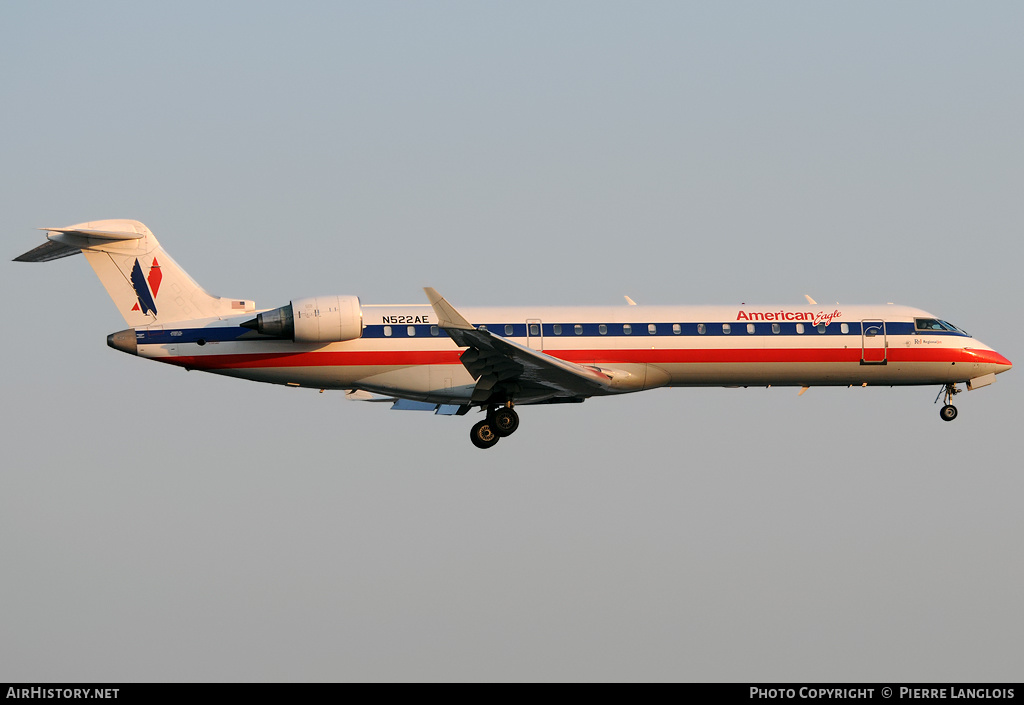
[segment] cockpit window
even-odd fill
[[[940,321],[943,325],[948,326],[950,330],[953,330],[962,334],[968,337],[971,337],[969,333],[955,325],[950,323],[946,321]]]
[[[970,337],[967,333],[953,324],[938,319],[930,318],[915,318],[915,328],[918,330],[927,330],[944,331],[957,333]]]

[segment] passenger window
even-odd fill
[[[673,329],[673,334],[678,335],[680,335],[682,331],[681,329],[681,325],[677,323],[673,324],[672,331]]]
[[[796,330],[798,334],[803,334],[805,331],[805,327],[803,323],[797,323],[796,326]]]
[[[649,324],[648,327],[648,333],[651,335],[655,335],[657,332],[657,328],[655,324]]]
[[[631,326],[630,324],[624,324],[623,327],[623,334],[626,335],[631,335],[632,331]]]
[[[529,330],[530,336],[540,336],[540,328],[538,324],[530,324]]]
[[[846,334],[850,333],[849,332],[849,325],[846,323],[842,323],[841,326],[841,333]]]
[[[390,326],[384,326],[383,331],[385,337],[390,337],[392,334],[392,327]]]
[[[507,324],[505,326],[505,336],[509,336],[513,335],[514,329],[513,325]]]
[[[439,335],[439,329],[437,325],[434,325],[430,327],[430,332],[431,336],[435,336],[435,337]]]
[[[416,329],[415,326],[408,326],[407,328],[407,332],[408,336],[413,337],[415,337],[416,333]]]
[[[555,324],[552,326],[553,334],[556,335],[561,335],[562,333],[562,326],[559,324]]]
[[[599,333],[602,335],[606,335],[608,331],[607,325],[605,324],[600,324],[599,327]]]
[[[816,327],[819,334],[824,334],[826,331],[826,324],[822,323],[821,323],[816,326]]]
[[[706,324],[702,323],[698,323],[700,324],[697,324],[697,328],[698,334],[702,335],[706,334]]]
[[[746,327],[748,335],[749,334],[754,334],[756,329],[755,328],[755,324],[751,323],[748,323]]]
[[[575,324],[574,329],[574,333],[579,336],[583,334],[583,326],[580,324]]]
[[[727,335],[731,334],[731,325],[729,324],[723,324],[722,327],[723,334]]]
[[[781,331],[781,325],[778,323],[773,323],[772,326],[772,333],[775,334],[779,334]]]

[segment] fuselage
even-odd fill
[[[946,400],[939,417],[952,422],[959,412],[951,402],[964,381],[969,390],[985,386],[1012,366],[1009,360],[955,326],[927,312],[903,306],[820,306],[808,297],[808,305],[550,307],[457,308],[432,287],[423,287],[428,305],[365,305],[353,294],[297,298],[282,307],[257,311],[253,300],[211,296],[170,257],[147,226],[136,220],[110,219],[47,229],[47,242],[15,258],[23,262],[48,262],[83,253],[129,328],[107,336],[110,347],[176,366],[269,383],[319,389],[345,389],[351,399],[391,402],[394,409],[465,415],[475,406],[486,413],[469,431],[474,446],[488,449],[520,427],[515,405],[581,402],[588,398],[673,386],[740,386],[941,385]]]
[[[656,306],[459,308],[469,322],[545,354],[577,364],[615,370],[619,377],[610,394],[667,386],[727,386],[918,385],[969,382],[1011,369],[1010,361],[981,342],[926,311],[898,305],[772,306],[746,304],[739,306]],[[439,326],[434,310],[428,305],[361,305],[362,331],[358,339],[331,343],[302,343],[266,336],[240,326],[243,317],[229,317],[134,329],[134,341],[123,336],[115,347],[148,358],[188,368],[264,382],[322,389],[354,389],[443,404],[467,404],[476,382],[459,360],[463,352]]]

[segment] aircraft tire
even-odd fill
[[[472,427],[470,435],[472,443],[478,448],[485,449],[492,447],[500,440],[500,436],[493,430],[489,420],[484,420],[477,423]]]
[[[945,421],[950,421],[954,420],[958,416],[958,412],[955,406],[947,404],[942,407],[940,411],[940,417]]]
[[[518,429],[520,421],[517,412],[510,408],[500,408],[494,412],[492,419],[492,426],[495,432],[498,436],[503,437],[510,436]]]

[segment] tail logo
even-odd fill
[[[156,258],[154,258],[149,273],[148,277],[144,276],[138,259],[135,260],[130,279],[138,300],[131,310],[140,311],[147,316],[151,311],[154,317],[157,313],[155,298],[159,290],[162,279],[161,270]]]

